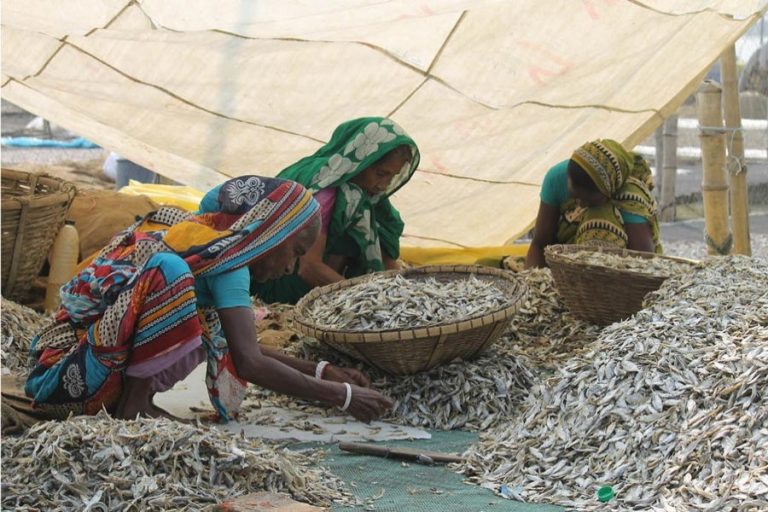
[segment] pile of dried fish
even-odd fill
[[[295,499],[323,506],[349,495],[342,490],[340,481],[325,470],[315,466],[316,458],[277,447],[258,440],[235,438],[216,429],[177,423],[166,419],[114,420],[103,412],[93,417],[76,417],[64,422],[47,422],[34,425],[21,437],[5,437],[1,443],[4,475],[2,501],[3,509],[66,510],[196,510],[246,493],[259,491],[290,492]]]
[[[698,260],[702,260],[708,258],[707,245],[703,239],[696,241],[663,240],[663,246],[665,255],[674,256]],[[752,256],[758,258],[768,258],[768,235],[764,234],[753,234],[750,236]]]
[[[497,349],[506,351],[518,356],[524,356],[529,366],[539,372],[543,370],[548,373],[561,366],[562,362],[571,358],[579,352],[589,348],[590,344],[598,335],[601,328],[582,321],[571,315],[561,300],[554,284],[551,271],[547,268],[526,270],[519,274],[526,286],[528,293],[516,314],[512,316],[508,336],[501,338],[495,345]]]
[[[42,315],[27,307],[4,298],[0,307],[2,316],[0,326],[2,333],[2,366],[8,369],[14,374],[22,376],[27,374],[31,366],[28,355],[30,344],[34,336],[50,321],[49,317]]]
[[[631,256],[626,256],[598,251],[589,251],[585,250],[559,254],[562,258],[592,265],[613,268],[612,269],[633,271],[656,276],[666,277],[686,272],[690,272],[693,268],[693,264],[686,263],[664,258],[646,258]]]
[[[475,361],[453,363],[436,368],[429,372],[411,376],[388,376],[349,358],[308,337],[284,347],[285,351],[297,357],[314,360],[324,359],[343,366],[360,368],[373,378],[373,387],[395,400],[395,408],[386,420],[393,423],[442,430],[457,428],[472,430],[485,430],[508,421],[509,415],[514,414],[535,380],[534,373],[551,372],[574,354],[587,348],[600,332],[600,328],[580,321],[571,316],[560,302],[549,269],[528,270],[519,274],[529,290],[526,299],[512,319],[507,334],[495,342],[491,349]],[[257,424],[267,424],[274,419],[274,414],[265,410],[270,406],[279,406],[302,411],[309,415],[339,414],[334,410],[321,407],[250,386],[244,409],[246,421]],[[289,426],[302,429],[303,425],[295,421]],[[315,430],[310,424],[306,429]]]
[[[340,290],[314,301],[306,310],[307,317],[318,326],[327,329],[363,330],[404,329],[458,321],[503,307],[509,303],[509,298],[492,282],[472,277],[441,282],[433,278],[408,279],[397,273],[394,277],[383,275],[375,275],[361,283]]]
[[[344,367],[358,367],[367,373],[372,380],[372,387],[395,401],[393,409],[384,419],[391,423],[441,430],[458,429],[473,430],[484,430],[505,422],[526,396],[534,381],[533,375],[522,359],[511,353],[491,349],[476,360],[442,365],[430,371],[409,376],[390,376],[372,368],[368,368],[309,339],[304,339],[299,351],[301,356],[314,360],[324,359]],[[265,407],[278,406],[303,411],[310,415],[339,414],[336,410],[324,408],[266,390],[251,387],[243,407],[246,421],[250,423],[265,424],[272,418],[262,412]],[[302,424],[295,422],[289,426],[302,429]]]
[[[397,377],[387,376],[373,382],[373,387],[396,401],[388,420],[418,427],[443,430],[457,429],[472,430],[484,430],[506,422],[509,416],[515,412],[533,384],[533,375],[522,360],[512,354],[504,354],[490,350],[475,361],[461,362],[440,366],[427,373]]]
[[[709,261],[702,269],[671,278],[647,299],[649,306],[630,319],[605,328],[589,352],[578,355],[560,370],[558,376],[533,387],[519,414],[507,424],[483,434],[479,443],[468,450],[469,461],[461,470],[474,481],[497,489],[504,483],[524,500],[552,502],[583,510],[596,508],[595,492],[602,485],[611,485],[617,493],[610,510],[768,510],[768,406],[765,385],[768,380],[768,261],[735,257]]]

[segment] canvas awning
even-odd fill
[[[392,116],[419,143],[423,161],[413,180],[393,197],[406,221],[406,245],[478,246],[500,244],[528,229],[536,214],[540,182],[549,166],[568,157],[575,147],[593,138],[617,138],[632,147],[646,137],[693,92],[712,63],[766,10],[766,0],[614,0],[424,1],[326,0],[318,3],[295,0],[73,0],[5,0],[2,5],[2,97],[172,179],[203,190],[233,175],[250,173],[271,175],[320,146],[341,121],[368,115]]]

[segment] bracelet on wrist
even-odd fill
[[[346,383],[343,383],[346,389],[346,394],[345,401],[342,407],[341,406],[341,411],[346,411],[348,408],[351,402],[352,396],[352,389],[350,384],[345,382]]]
[[[315,369],[315,378],[321,380],[322,380],[324,371],[326,367],[330,365],[331,364],[327,361],[319,361]]]

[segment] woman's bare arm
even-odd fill
[[[628,238],[628,249],[647,252],[655,252],[655,245],[653,241],[651,228],[647,221],[642,223],[625,223],[625,228]]]
[[[544,255],[544,248],[556,242],[557,227],[560,213],[558,209],[541,201],[534,229],[534,236],[529,248],[526,259],[526,268],[541,268],[547,266]]]
[[[339,406],[344,403],[346,396],[346,387],[341,383],[315,379],[277,358],[266,356],[261,350],[257,341],[257,334],[250,308],[240,307],[217,310],[222,326],[237,374],[242,378],[252,383],[277,392],[300,398],[319,401],[332,405]],[[379,417],[392,406],[392,402],[381,394],[368,388],[356,386],[352,386],[352,399],[348,409],[354,417],[363,421],[370,421]],[[308,370],[311,363],[305,361],[306,368],[301,369]]]
[[[327,239],[326,235],[320,234],[305,255],[300,258],[298,274],[304,281],[312,287],[322,286],[343,280],[343,276],[323,261]]]

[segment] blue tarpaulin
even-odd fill
[[[3,146],[24,147],[44,147],[67,148],[84,148],[82,149],[98,148],[99,146],[84,138],[80,137],[68,140],[62,140],[44,139],[33,137],[3,137],[0,141]]]

